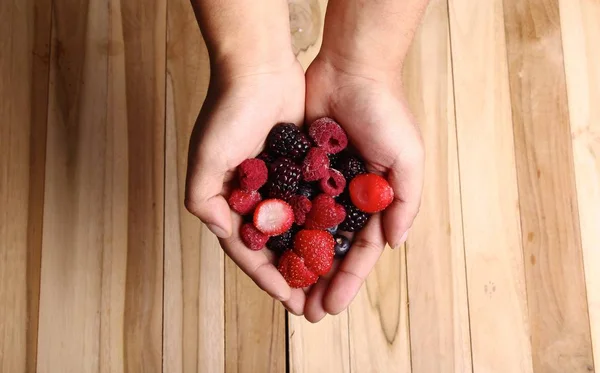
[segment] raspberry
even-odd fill
[[[294,195],[298,187],[301,177],[301,167],[288,158],[278,158],[271,166],[271,170],[269,186],[269,193],[270,197],[288,200]]]
[[[254,212],[253,221],[256,228],[263,233],[270,236],[273,236],[281,234],[290,229],[294,221],[294,215],[291,206],[282,200],[274,199],[268,199],[259,203]]]
[[[319,148],[311,148],[305,158],[303,164],[302,172],[305,181],[315,181],[327,176],[329,167],[329,160],[326,153],[323,149]]]
[[[350,200],[350,197],[345,193],[340,199],[340,204],[344,207],[346,214],[344,221],[339,225],[339,230],[350,232],[358,232],[365,226],[369,219],[370,215],[364,212],[359,210],[356,206],[354,206]]]
[[[295,196],[291,198],[290,203],[294,212],[295,220],[296,224],[301,225],[305,223],[306,218],[306,214],[311,210],[312,204],[310,200],[306,196],[298,195],[300,196]]]
[[[325,117],[318,119],[309,126],[309,135],[318,146],[324,149],[327,153],[332,154],[338,153],[344,149],[345,149],[348,143],[348,139],[345,132],[340,125],[330,118]]]
[[[385,178],[375,174],[367,173],[355,177],[350,183],[349,188],[349,192],[352,203],[362,211],[369,213],[376,213],[382,211],[390,205],[394,198],[394,192],[392,188]]]
[[[336,170],[330,169],[327,176],[321,179],[320,182],[321,190],[325,193],[331,196],[336,196],[342,193],[346,185],[346,180],[340,172]]]
[[[292,247],[293,242],[294,230],[294,226],[287,231],[279,235],[270,237],[266,244],[267,248],[268,248],[278,254],[281,254]]]
[[[279,156],[287,157],[298,160],[304,156],[310,147],[310,141],[300,130],[297,126],[292,123],[278,123],[271,131],[267,137],[267,147],[272,154]]]
[[[312,202],[312,208],[306,217],[305,228],[310,229],[319,229],[323,230],[334,227],[344,221],[346,215],[343,206],[337,204],[333,198],[325,194],[320,194]]]
[[[240,185],[242,189],[247,190],[258,190],[267,181],[268,175],[268,171],[265,162],[259,159],[247,159],[241,163],[238,168],[238,173]]]
[[[251,213],[262,198],[260,194],[256,191],[248,191],[239,189],[235,189],[231,194],[228,200],[228,202],[232,210],[233,210],[241,215],[245,215]]]
[[[328,232],[320,230],[301,230],[295,235],[294,242],[293,251],[304,259],[304,263],[309,270],[319,275],[324,275],[328,273],[331,268],[333,263],[335,242],[332,235]]]
[[[250,223],[246,223],[241,226],[240,231],[240,235],[242,240],[246,246],[255,251],[262,249],[265,245],[269,237],[258,230]]]
[[[318,189],[316,183],[312,183],[300,182],[297,192],[298,195],[302,195],[306,197],[310,200],[312,200],[318,193]]]
[[[295,288],[301,288],[309,286],[315,283],[318,279],[318,275],[314,273],[307,268],[303,259],[291,250],[287,250],[279,260],[278,269],[290,287]]]
[[[358,157],[352,154],[347,153],[343,155],[336,164],[336,168],[340,171],[348,182],[349,182],[355,177],[360,174],[363,174],[367,172],[363,161]]]

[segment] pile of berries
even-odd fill
[[[348,139],[342,127],[330,118],[320,118],[310,125],[307,134],[291,123],[278,123],[268,135],[265,151],[256,158],[245,160],[238,168],[239,189],[233,191],[228,200],[230,207],[236,212],[248,218],[241,228],[240,235],[246,246],[253,250],[260,250],[265,246],[280,256],[278,269],[291,287],[300,288],[314,284],[320,276],[327,274],[332,268],[334,257],[343,257],[351,247],[349,239],[337,231],[358,232],[366,225],[370,215],[384,210],[394,199],[393,190],[383,177],[367,172],[364,163],[360,157],[348,149]]]

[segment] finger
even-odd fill
[[[392,203],[383,213],[383,225],[386,238],[392,248],[396,248],[402,245],[406,239],[409,230],[419,210],[423,185],[424,169],[423,165],[424,161],[424,156],[420,147],[417,149],[413,150],[411,155],[401,155],[398,159],[392,166],[388,175],[388,180],[394,191],[394,199]]]
[[[227,167],[223,163],[222,158],[213,156],[211,151],[205,148],[203,152],[199,152],[201,145],[196,141],[197,136],[193,133],[190,143],[186,184],[185,206],[189,211],[200,219],[217,237],[224,238],[230,237],[232,233],[231,213],[227,202],[224,197],[220,195],[222,190]]]
[[[331,280],[337,269],[339,262],[334,264],[334,266],[326,276],[320,277],[317,283],[312,288],[307,298],[304,313],[305,317],[309,322],[314,323],[318,322],[325,317],[327,313],[324,308],[323,301]]]
[[[237,231],[234,231],[230,238],[224,239],[220,239],[221,245],[226,253],[239,267],[246,274],[263,290],[276,299],[283,301],[288,301],[291,296],[291,290],[287,283],[274,265],[271,253],[264,249],[259,251],[253,251],[246,247],[241,240]],[[239,227],[242,222],[240,217],[236,215],[233,220],[234,227]]]
[[[368,275],[373,268],[384,249],[385,245],[385,240],[381,225],[381,219],[379,214],[371,217],[364,229],[355,236],[352,246],[332,279],[323,301],[324,308],[327,313],[335,315],[346,309],[357,294]]]
[[[286,301],[282,302],[285,308],[291,313],[297,316],[303,315],[306,301],[306,297],[305,292],[301,289],[291,289],[291,294],[290,298]]]

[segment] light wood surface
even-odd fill
[[[349,310],[315,324],[285,313],[284,307],[261,292],[223,253],[215,237],[182,207],[188,139],[210,81],[208,56],[188,0],[9,0],[0,2],[0,372],[177,372],[236,373],[276,372],[441,373],[594,372],[600,357],[600,76],[600,6],[597,0],[432,0],[403,70],[407,99],[421,127],[427,155],[422,209],[403,249],[387,249]],[[306,69],[320,48],[320,39],[297,54]],[[321,29],[327,0],[319,0],[321,22],[312,26]],[[297,7],[311,9],[300,0],[294,0]]]

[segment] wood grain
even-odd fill
[[[408,305],[406,271],[406,253],[404,247],[394,250],[387,246],[375,267],[355,299],[349,308],[350,372],[357,372],[373,373],[382,372],[412,372],[410,358],[410,347],[408,317]]]
[[[588,372],[593,366],[578,217],[565,80],[562,51],[558,2],[553,0],[533,1],[504,0],[510,90],[512,106],[524,250],[534,370],[546,372]]]
[[[600,359],[600,234],[598,228],[600,217],[600,108],[597,104],[600,100],[600,49],[596,46],[600,45],[600,3],[592,0],[581,0],[579,1],[559,1],[560,18],[566,82],[575,173],[582,246],[593,349],[593,359],[598,366]],[[591,365],[588,370],[595,371]]]
[[[197,218],[188,213],[183,205],[189,137],[207,90],[210,76],[208,54],[197,25],[189,0],[168,0],[167,58],[166,152],[165,179],[165,250],[164,351],[163,372],[210,372],[218,373],[224,371],[224,266],[223,253],[215,236],[204,227]]]
[[[0,204],[0,295],[0,372],[35,372],[37,353],[38,319],[43,202],[44,190],[44,175],[49,68],[51,13],[51,1],[2,1],[0,8]]]
[[[408,102],[421,128],[427,156],[425,167],[425,182],[420,212],[411,229],[407,246],[408,291],[410,306],[410,338],[412,367],[414,372],[451,372],[464,373],[472,371],[469,320],[464,251],[454,104],[447,1],[436,0],[431,2],[405,62],[404,81]]]
[[[156,372],[161,370],[161,335],[162,323],[164,116],[165,29],[166,3],[159,1],[102,2],[93,0],[73,0],[54,3],[46,175],[38,361],[38,372],[113,372],[136,371]]]
[[[474,372],[533,372],[532,364],[520,224],[520,218],[514,153],[502,4],[500,0],[479,2],[464,0],[452,0],[449,4],[450,26],[455,94],[456,117],[469,301],[473,365]]]
[[[272,373],[286,372],[285,310],[281,304],[273,300],[269,295],[264,292],[227,257],[225,263],[225,286],[226,290],[225,301],[225,339],[226,343],[225,368],[226,373],[253,373],[257,372]]]

